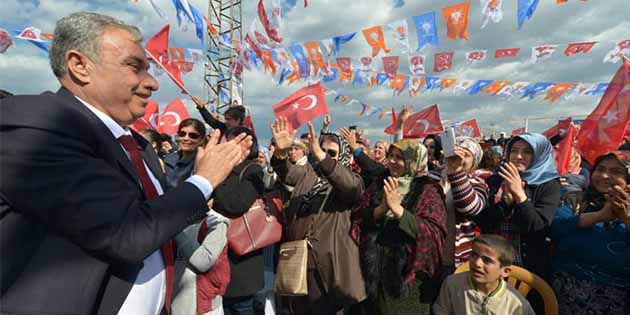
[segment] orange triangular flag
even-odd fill
[[[441,81],[442,85],[441,89],[446,89],[452,86],[457,80],[456,78],[443,78]]]
[[[266,74],[268,70],[273,74],[276,74],[276,67],[273,60],[270,50],[263,49],[262,52],[261,58],[264,65],[264,70]]]
[[[510,81],[498,80],[496,81],[495,81],[491,84],[481,89],[483,92],[495,95],[502,89],[506,86],[510,84]]]
[[[458,36],[464,39],[468,39],[467,27],[470,4],[470,2],[466,2],[443,8],[443,13],[446,21],[447,27],[447,37],[450,39],[455,40]]]
[[[313,75],[317,77],[320,68],[323,72],[327,74],[329,73],[328,67],[321,52],[318,42],[314,41],[310,42],[306,42],[304,45],[312,65],[313,65]]]
[[[577,85],[574,83],[559,83],[549,88],[544,98],[545,100],[549,100],[551,103],[555,102],[559,98],[568,91],[568,90]]]
[[[389,53],[391,51],[386,45],[383,32],[381,26],[376,26],[362,30],[362,32],[368,43],[372,48],[373,52],[372,53],[372,57],[377,56],[381,49],[385,51],[385,53]]]

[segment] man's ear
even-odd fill
[[[89,59],[84,55],[78,51],[74,50],[69,50],[66,54],[66,58],[68,75],[74,80],[84,84],[90,83],[90,72],[92,65]]]
[[[501,272],[501,276],[502,278],[506,278],[510,275],[512,270],[511,265],[507,265],[509,266],[503,266]]]

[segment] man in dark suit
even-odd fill
[[[172,238],[186,227],[204,217],[207,210],[206,203],[213,190],[246,155],[252,140],[242,135],[229,142],[217,144],[220,134],[215,131],[208,146],[198,152],[194,175],[181,185],[167,193],[163,193],[164,182],[155,153],[147,142],[127,127],[136,119],[143,116],[148,97],[158,88],[157,82],[148,72],[149,65],[141,44],[141,34],[136,28],[109,17],[92,13],[75,13],[58,21],[50,51],[51,66],[62,86],[57,93],[48,92],[38,95],[9,97],[0,101],[0,268],[0,314],[111,314],[158,315],[169,306],[172,277]]]

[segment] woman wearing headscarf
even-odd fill
[[[497,175],[490,176],[487,181],[490,187],[491,197],[491,203],[480,213],[475,217],[475,221],[480,225],[484,233],[496,233],[511,241],[515,249],[514,262],[548,280],[550,264],[549,228],[553,219],[555,210],[560,204],[560,198],[561,188],[554,158],[552,145],[546,137],[540,134],[532,133],[525,133],[511,139],[506,148],[507,162],[502,164]]]
[[[483,179],[474,174],[483,157],[482,147],[474,139],[467,137],[457,137],[454,155],[445,158],[445,168],[442,183],[446,198],[446,204],[449,221],[447,225],[448,231],[442,264],[445,268],[443,277],[447,275],[460,265],[467,262],[472,249],[472,242],[476,235],[476,225],[472,218],[482,211],[487,204],[488,196],[488,187]]]
[[[596,161],[592,171],[590,185],[584,197],[584,205],[582,211],[578,214],[567,206],[558,208],[551,228],[555,249],[553,260],[553,271],[552,284],[558,300],[561,314],[630,314],[630,227],[629,222],[630,214],[623,212],[630,201],[630,196],[626,188],[630,181],[630,151],[615,151],[599,157]]]
[[[360,245],[361,265],[369,297],[361,306],[363,314],[394,314],[402,306],[421,302],[419,314],[429,314],[431,305],[437,296],[436,291],[424,289],[431,287],[429,282],[437,282],[436,278],[440,263],[441,253],[446,231],[446,213],[443,194],[438,182],[428,176],[426,148],[416,140],[406,139],[390,145],[387,157],[388,161],[386,165],[373,161],[373,169],[379,167],[380,173],[367,190],[353,212],[353,236]],[[420,285],[420,292],[411,289],[415,285]]]
[[[359,249],[349,234],[351,209],[362,195],[364,190],[361,178],[350,170],[351,152],[344,139],[336,134],[322,134],[318,142],[312,124],[308,123],[311,139],[309,144],[313,162],[300,166],[287,161],[289,148],[295,136],[296,130],[290,131],[287,118],[279,118],[272,126],[272,133],[277,147],[271,163],[283,184],[295,186],[284,214],[285,218],[283,236],[284,241],[304,240],[307,236],[311,244],[309,248],[307,281],[308,296],[287,297],[289,312],[293,314],[343,314],[343,308],[366,299],[365,287],[359,265]]]

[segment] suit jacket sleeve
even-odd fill
[[[118,160],[111,161],[103,158],[103,151],[120,149],[99,147],[76,138],[37,128],[5,127],[0,134],[0,156],[3,178],[0,182],[0,190],[13,210],[32,220],[38,221],[45,225],[53,232],[65,238],[97,256],[116,261],[135,264],[140,263],[149,255],[187,226],[202,218],[207,208],[205,199],[201,191],[192,184],[185,183],[152,201],[146,201],[138,184],[122,168]]]

